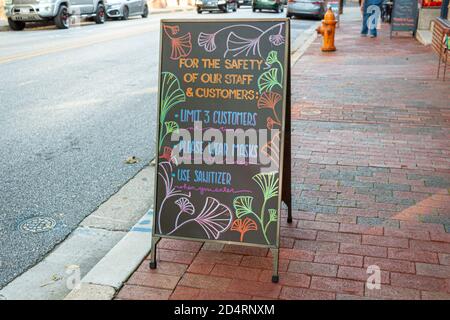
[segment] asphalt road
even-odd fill
[[[159,49],[159,19],[164,18],[236,18],[255,17],[262,18],[283,17],[285,13],[252,13],[250,9],[245,8],[229,14],[198,14],[190,12],[151,15],[146,19],[137,18],[126,21],[110,21],[103,25],[87,24],[67,30],[58,30],[52,26],[27,29],[22,32],[0,32],[0,244],[0,288],[43,258],[55,245],[61,241],[88,215],[113,194],[153,158],[155,151],[157,72]],[[292,22],[292,41],[317,21],[297,19]],[[37,224],[23,223],[34,217],[50,218],[55,222],[44,220]],[[141,162],[132,165],[124,163],[129,156],[137,156]],[[29,230],[45,226],[53,227],[50,231],[35,233]]]

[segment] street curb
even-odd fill
[[[81,281],[80,287],[71,291],[63,300],[112,300],[126,281],[135,271],[150,252],[151,248],[151,230],[153,214],[153,209],[150,209],[141,219],[104,257],[90,271]],[[316,25],[308,29],[306,39],[303,37],[296,40],[291,58],[291,66],[293,66],[302,56],[317,37],[315,30]],[[144,223],[146,225],[145,230],[141,230]]]
[[[123,284],[135,271],[149,253],[151,248],[151,243],[153,210],[149,209],[145,215],[134,226],[100,261],[96,264],[82,280],[80,286],[69,293],[63,300],[112,300],[116,292],[121,288]]]
[[[302,45],[300,40],[303,40],[303,37],[296,40],[293,46],[294,48],[293,52],[291,55],[291,66],[292,68],[295,64],[303,55],[312,43],[316,40],[317,36],[317,32],[315,31],[316,27],[322,22],[318,22],[317,24],[309,28],[305,33],[308,34]],[[296,43],[298,42],[299,44]]]

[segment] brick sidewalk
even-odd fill
[[[283,219],[281,229],[280,284],[271,283],[272,260],[268,250],[226,245],[208,245],[196,242],[161,240],[158,252],[159,268],[150,271],[145,260],[118,294],[117,299],[355,299],[363,298],[402,299],[450,299],[450,84],[435,80],[437,59],[429,48],[423,47],[411,37],[396,37],[390,40],[387,26],[383,26],[380,38],[359,38],[360,21],[344,17],[336,38],[337,52],[325,55],[320,52],[320,39],[313,44],[292,70],[293,100],[293,165],[294,221],[290,226]],[[381,290],[368,290],[365,285],[368,265],[378,265],[382,271]]]

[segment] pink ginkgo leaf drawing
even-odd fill
[[[228,230],[231,225],[232,219],[232,211],[225,205],[221,203],[216,199],[211,197],[207,197],[203,208],[199,214],[195,217],[191,219],[187,220],[180,224],[175,227],[168,235],[170,235],[176,231],[184,225],[188,223],[196,222],[204,231],[208,239],[216,239],[216,241],[220,236],[220,234]]]
[[[172,163],[168,161],[163,161],[158,164],[159,169],[158,174],[159,178],[162,179],[164,187],[165,195],[163,199],[159,205],[158,217],[157,221],[158,229],[160,234],[162,233],[161,222],[161,216],[163,211],[164,205],[168,199],[177,196],[183,196],[189,198],[191,196],[190,192],[186,194],[179,190],[176,190],[173,185],[173,179],[172,175],[173,167]]]
[[[255,55],[260,55],[259,45],[260,37],[254,38],[245,38],[238,35],[231,31],[229,35],[228,35],[226,44],[227,48],[224,55],[225,56],[230,53],[235,57],[243,53],[247,56],[250,54]]]
[[[230,209],[225,205],[221,203],[216,199],[211,197],[207,197],[205,204],[202,210],[195,220],[203,229],[209,239],[213,238],[218,239],[221,233],[225,232],[230,226],[232,221],[232,213]]]
[[[274,46],[279,46],[285,43],[285,38],[282,33],[283,31],[284,23],[278,23],[264,30],[253,25],[245,24],[237,24],[224,27],[212,33],[200,32],[197,41],[198,46],[203,48],[207,52],[214,52],[217,48],[217,36],[227,30],[231,30],[226,37],[226,51],[223,53],[225,58],[229,53],[234,57],[241,55],[249,56],[250,55],[261,57],[260,47],[260,43],[264,36],[268,36],[269,43]],[[250,37],[246,31],[245,36],[241,34],[245,30],[251,32],[251,36]]]
[[[215,41],[215,39],[216,33],[210,34],[202,32],[201,31],[198,37],[198,44],[200,47],[204,47],[204,49],[208,52],[213,52],[217,47]]]
[[[274,45],[275,46],[279,46],[283,44],[284,44],[285,40],[284,36],[281,33],[281,28],[279,32],[279,33],[274,35],[270,35],[269,38],[270,43]]]
[[[180,197],[182,198],[177,199],[174,203],[178,206],[180,210],[177,216],[175,223],[175,228],[179,227],[178,226],[179,220],[182,214],[185,213],[191,216],[195,213],[195,208],[194,206],[189,199],[185,197]]]
[[[171,41],[171,52],[170,59],[175,60],[186,57],[191,53],[192,49],[191,32],[187,33],[181,36],[177,36],[179,32],[179,26],[171,26],[165,25],[163,29],[165,34]]]

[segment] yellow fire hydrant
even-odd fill
[[[325,52],[333,51],[337,50],[334,44],[335,30],[337,21],[335,20],[335,16],[331,8],[328,8],[328,9],[322,21],[322,25],[317,28],[316,31],[323,36],[323,44],[321,50]]]

